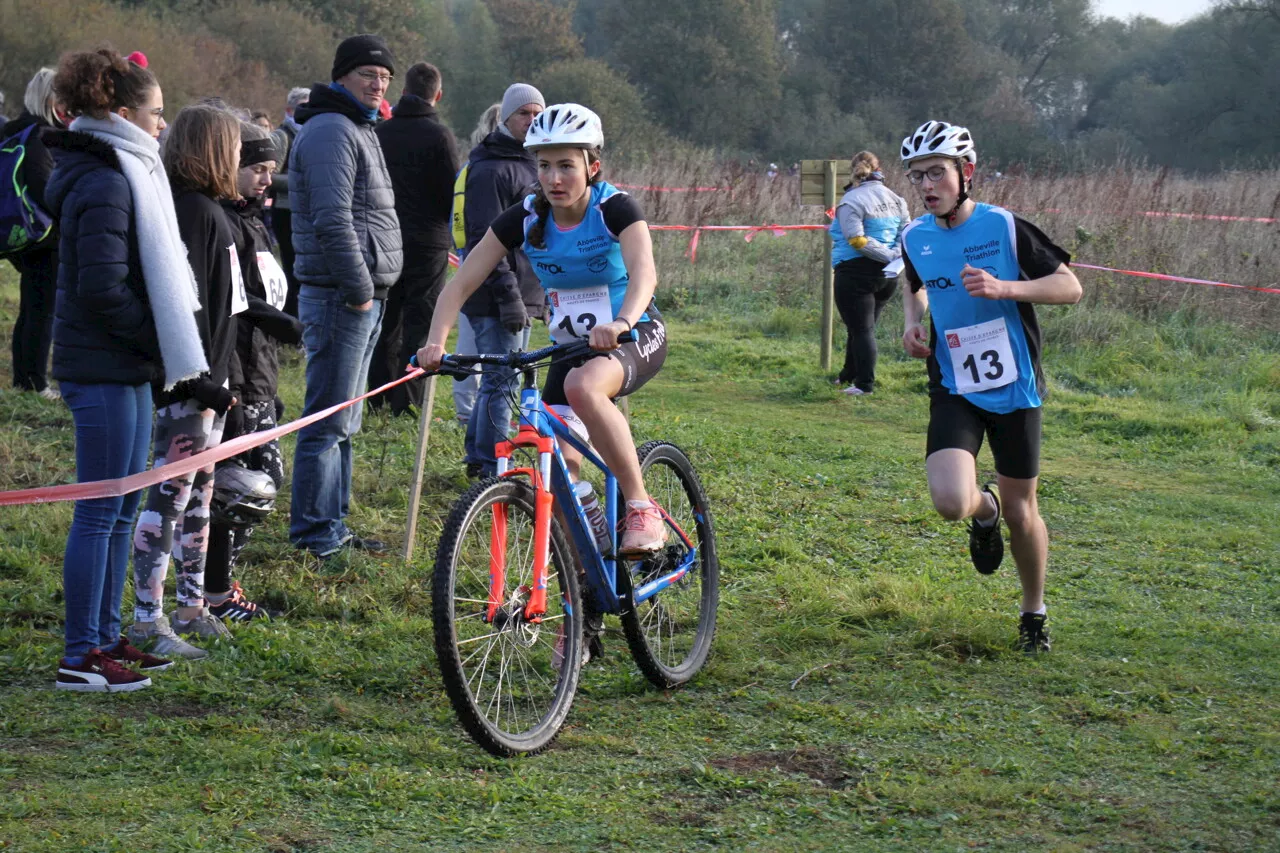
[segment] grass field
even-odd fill
[[[926,407],[922,364],[902,357],[895,308],[881,323],[881,387],[871,399],[839,396],[819,367],[810,243],[791,238],[703,245],[697,271],[681,267],[682,241],[660,244],[673,344],[666,370],[631,403],[636,437],[673,439],[690,453],[712,498],[724,572],[718,635],[710,666],[685,690],[658,693],[642,679],[613,623],[603,660],[589,664],[567,729],[550,753],[524,760],[495,761],[464,738],[441,691],[430,636],[428,572],[442,517],[465,485],[448,393],[442,394],[429,454],[417,562],[362,558],[328,569],[291,551],[282,510],[258,534],[239,577],[249,592],[289,611],[286,620],[241,628],[205,662],[175,666],[147,690],[126,696],[64,695],[51,689],[61,648],[61,557],[70,505],[0,509],[0,849],[28,851],[747,850],[948,850],[1251,851],[1280,849],[1280,346],[1273,333],[1226,325],[1190,308],[1140,319],[1100,304],[1043,311],[1052,394],[1046,408],[1041,504],[1052,537],[1047,597],[1054,652],[1032,659],[1013,651],[1019,590],[1011,565],[984,579],[969,566],[963,525],[940,522],[930,507],[922,467]],[[72,481],[72,439],[66,407],[6,389],[0,396],[0,490]],[[358,442],[355,527],[400,543],[404,526],[416,424],[370,415]],[[8,269],[0,271],[0,337],[7,341],[17,294]],[[300,366],[288,363],[285,395],[292,418],[301,406]]]

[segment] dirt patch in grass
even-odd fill
[[[710,765],[718,769],[741,776],[750,776],[761,771],[775,771],[806,776],[825,787],[840,789],[855,785],[862,774],[850,773],[838,753],[806,747],[795,750],[771,751],[746,754],[711,760]]]
[[[217,713],[217,709],[191,702],[177,701],[166,701],[147,705],[124,705],[112,711],[113,715],[138,720],[153,718],[200,718]]]

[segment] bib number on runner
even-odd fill
[[[550,336],[556,343],[564,343],[587,338],[595,326],[611,322],[614,318],[607,285],[586,288],[550,290],[549,295],[552,310],[550,326]]]
[[[234,315],[248,310],[248,300],[237,250],[234,244],[227,246],[230,261],[232,282],[231,295],[231,307],[230,314]]]
[[[950,357],[957,393],[968,394],[995,389],[1014,382],[1019,378],[1004,317],[980,324],[946,331],[944,336]]]
[[[284,310],[287,294],[287,279],[283,269],[270,252],[256,252],[257,265],[265,291],[265,300],[278,310]]]

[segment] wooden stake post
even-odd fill
[[[821,204],[824,211],[835,211],[837,187],[847,183],[850,175],[850,163],[846,160],[803,160],[801,166],[801,205]],[[820,365],[823,370],[830,370],[832,361],[832,346],[835,310],[834,305],[834,271],[832,265],[832,243],[828,235],[826,257],[823,275],[820,356]]]
[[[417,522],[421,499],[421,491],[424,474],[426,449],[428,444],[431,423],[433,415],[437,376],[433,375],[427,378],[424,402],[420,417],[418,445],[413,476],[413,483],[409,497],[407,521],[403,554],[405,563],[411,562],[415,547]]]

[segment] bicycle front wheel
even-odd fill
[[[535,491],[524,481],[507,478],[480,482],[459,499],[446,522],[437,552],[433,581],[433,617],[436,652],[446,692],[459,719],[468,734],[487,751],[500,757],[535,753],[547,747],[559,734],[574,699],[582,652],[582,620],[577,573],[559,526],[552,517],[547,574],[547,613],[536,623],[523,613],[533,589]],[[491,573],[500,568],[506,577],[500,591],[491,588]]]
[[[637,452],[647,492],[668,513],[668,545],[651,559],[629,564],[630,571],[621,573],[628,597],[648,583],[671,574],[684,564],[689,571],[680,579],[643,602],[627,607],[620,617],[632,656],[645,676],[659,688],[675,687],[688,681],[703,667],[711,650],[718,606],[718,564],[714,530],[706,495],[689,460],[679,448],[667,442],[656,441],[644,444]],[[677,528],[688,536],[689,546],[678,535]]]

